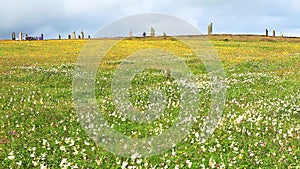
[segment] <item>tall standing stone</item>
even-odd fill
[[[19,40],[22,40],[23,39],[23,35],[22,32],[19,32]]]
[[[133,32],[131,30],[129,33],[129,37],[132,38],[133,36]]]
[[[90,35],[88,35],[88,39],[92,38],[90,36]]]
[[[80,34],[82,40],[83,38],[84,40],[84,32],[82,30]]]
[[[68,39],[71,39],[71,35],[68,35]]]
[[[267,28],[266,30],[266,36],[269,36],[268,32],[269,33]]]
[[[58,35],[58,39],[61,40],[61,35]]]
[[[210,23],[208,26],[208,35],[212,35],[213,29],[213,23]]]
[[[71,39],[76,39],[76,34],[74,30],[71,35]]]
[[[153,27],[151,27],[151,37],[154,37],[155,35],[155,31]]]
[[[273,30],[273,37],[276,37],[276,32],[277,31]]]
[[[12,40],[16,40],[16,36],[14,31],[12,34]]]
[[[40,40],[44,40],[44,34],[41,34],[41,36]]]

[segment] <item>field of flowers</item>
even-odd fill
[[[115,68],[135,48],[144,49],[158,46],[171,51],[183,58],[196,77],[196,85],[201,91],[200,105],[195,123],[187,137],[183,138],[181,142],[162,154],[145,158],[129,158],[121,157],[107,151],[93,142],[82,127],[74,108],[72,87],[73,73],[77,58],[87,41],[83,40],[77,40],[17,41],[0,41],[0,113],[0,168],[140,168],[171,168],[175,169],[184,168],[300,168],[300,43],[284,41],[268,41],[240,39],[236,40],[228,39],[224,40],[220,37],[211,41],[214,47],[222,61],[226,76],[227,91],[225,108],[222,121],[211,136],[203,143],[200,136],[203,118],[207,115],[209,107],[211,86],[204,67],[199,58],[191,54],[189,50],[174,39],[138,39],[124,40],[111,50],[103,60],[95,81],[97,101],[101,112],[115,130],[134,138],[140,138],[160,134],[170,127],[178,114],[178,93],[172,79],[165,73],[158,70],[148,70],[139,74],[133,79],[131,91],[132,95],[131,100],[134,105],[147,110],[149,91],[154,88],[164,89],[168,98],[168,105],[164,116],[150,123],[136,123],[124,118],[117,112],[111,97],[111,84]]]

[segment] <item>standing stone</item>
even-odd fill
[[[58,39],[61,40],[61,35],[58,35]]]
[[[273,30],[273,37],[276,37],[276,32],[277,31]]]
[[[164,37],[162,38],[167,39],[167,35],[164,31],[163,36]]]
[[[88,39],[92,38],[90,36],[90,35],[88,35]]]
[[[133,32],[131,30],[129,33],[129,37],[132,38],[133,36]]]
[[[283,33],[281,31],[280,36],[280,37],[284,37]]]
[[[153,27],[151,27],[151,37],[154,37],[155,35],[155,31]]]
[[[266,29],[266,36],[269,36],[268,31],[268,29]]]
[[[22,40],[23,39],[23,35],[22,32],[19,32],[19,40]]]
[[[80,34],[82,40],[83,38],[84,40],[84,32],[82,30]]]
[[[71,39],[71,35],[68,35],[68,39]]]
[[[12,40],[16,40],[16,36],[14,31],[12,34]]]
[[[78,35],[78,39],[81,39],[81,37],[82,36]]]
[[[76,34],[74,30],[71,35],[71,39],[76,39]]]
[[[213,29],[213,23],[210,23],[208,27],[208,35],[212,35]]]
[[[44,40],[44,34],[41,34],[41,38],[38,40]]]

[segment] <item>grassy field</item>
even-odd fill
[[[205,143],[198,139],[203,119],[208,110],[210,87],[204,68],[199,58],[190,55],[188,50],[180,45],[177,40],[150,39],[146,40],[142,39],[124,40],[105,57],[96,78],[96,86],[97,100],[106,119],[112,124],[114,129],[129,136],[136,138],[158,135],[172,125],[172,119],[175,119],[178,109],[176,98],[178,94],[172,94],[172,90],[168,91],[172,106],[166,112],[171,119],[161,118],[151,123],[142,125],[128,120],[123,120],[116,112],[111,97],[110,86],[115,69],[126,54],[136,48],[140,49],[158,46],[172,51],[184,59],[194,73],[201,90],[201,104],[195,124],[187,137],[168,151],[160,155],[146,158],[130,158],[120,157],[103,149],[92,141],[81,126],[74,108],[72,96],[72,80],[75,63],[80,52],[87,40],[72,40],[22,41],[0,41],[0,71],[1,75],[0,102],[0,168],[152,168],[300,168],[300,44],[297,39],[225,36],[213,36],[210,40],[222,61],[226,75],[227,93],[227,98],[222,122]],[[168,77],[156,70],[149,70],[138,75],[133,82],[132,101],[136,106],[146,108],[150,89],[146,86],[159,86],[168,81]]]

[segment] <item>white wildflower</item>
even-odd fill
[[[186,162],[188,166],[188,168],[191,168],[192,164],[193,163],[189,160],[186,160]]]
[[[128,163],[127,161],[123,161],[122,165],[122,169],[125,169],[127,167]]]
[[[16,159],[15,158],[14,151],[11,151],[8,155],[7,159],[8,158],[10,160]]]

